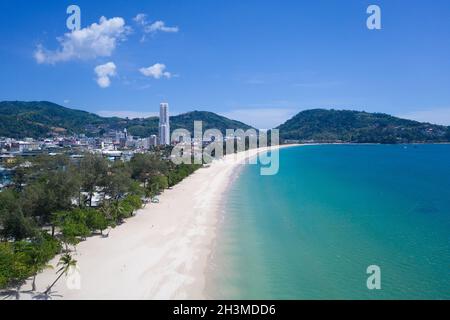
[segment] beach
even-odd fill
[[[64,276],[53,288],[51,298],[56,299],[205,299],[205,280],[211,253],[216,235],[217,224],[222,198],[239,167],[261,152],[265,152],[268,148],[262,148],[227,156],[214,162],[209,166],[202,168],[171,189],[167,190],[159,197],[160,204],[147,204],[145,208],[137,212],[136,216],[129,219],[123,224],[111,230],[108,237],[94,236],[80,243],[73,254],[78,263],[79,285],[68,285]],[[48,268],[36,277],[37,292],[43,292],[55,279],[59,255],[49,263],[55,268]],[[21,299],[33,298],[31,294],[21,293]],[[26,292],[31,286],[30,280],[21,290]]]

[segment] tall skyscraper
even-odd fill
[[[159,131],[159,141],[160,145],[170,145],[170,128],[169,111],[169,107],[168,103],[161,103],[160,106],[160,110]]]

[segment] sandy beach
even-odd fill
[[[74,257],[78,262],[80,289],[70,289],[64,276],[53,288],[52,299],[205,299],[205,281],[209,258],[214,243],[221,200],[230,182],[241,165],[259,153],[268,150],[264,148],[227,156],[222,160],[216,161],[208,167],[202,168],[173,188],[164,192],[160,197],[160,204],[149,204],[134,217],[127,220],[123,225],[111,230],[107,238],[97,236],[89,238],[77,246]],[[47,269],[36,277],[37,291],[42,293],[56,277],[54,269]],[[27,283],[21,290],[26,291],[31,283]],[[59,257],[50,262],[55,267]],[[25,299],[32,297],[22,293],[21,298]]]

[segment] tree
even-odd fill
[[[80,235],[86,234],[85,233],[87,229],[87,228],[83,225],[68,221],[63,224],[61,228],[61,240],[65,245],[65,249],[67,253],[69,250],[69,245],[71,245],[75,247],[81,240],[79,239]]]
[[[86,209],[86,224],[89,229],[93,232],[100,230],[101,234],[103,234],[103,230],[107,228],[109,224],[107,219],[103,213],[97,210],[90,209]]]
[[[59,252],[60,248],[60,243],[44,232],[42,232],[32,239],[12,242],[0,242],[0,288],[16,285],[20,286],[28,277],[33,276],[33,292],[35,289],[35,275],[47,267],[47,262]]]
[[[168,168],[166,161],[162,161],[160,154],[137,154],[130,160],[131,174],[132,178],[137,180],[143,183],[145,189],[148,183],[152,176],[163,174],[167,172]]]
[[[63,211],[55,213],[52,218],[53,225],[60,228],[61,234],[60,236],[61,240],[65,245],[67,252],[68,250],[68,246],[71,245],[75,246],[81,241],[87,238],[91,233],[90,229],[87,225],[87,218],[86,211],[80,208],[70,211]]]
[[[92,199],[94,194],[98,188],[103,186],[107,175],[108,169],[108,163],[103,157],[98,155],[86,154],[82,161],[80,163],[79,171],[80,171],[82,186],[83,190],[88,193],[89,206],[92,207]]]
[[[27,269],[24,263],[19,260],[14,248],[14,244],[10,242],[0,242],[0,288],[4,288],[9,286],[13,284],[20,283],[26,278],[28,274]]]
[[[45,224],[51,222],[51,213],[62,210],[70,210],[73,206],[73,199],[78,195],[79,187],[79,178],[70,171],[61,169],[57,171],[44,174],[36,181],[27,186],[22,194],[23,207],[24,212],[36,218],[41,224]]]
[[[11,275],[11,271],[13,268],[13,263],[12,265],[13,260],[12,255],[13,257],[13,252],[11,249],[11,244],[7,242],[0,242],[0,288],[5,288],[8,284],[10,280]]]
[[[157,175],[159,176],[155,176],[151,177],[147,186],[147,194],[151,197],[152,197],[158,194],[163,190],[168,188],[169,186],[168,178],[167,177],[162,175]]]
[[[122,201],[124,205],[129,206],[131,209],[131,213],[132,215],[134,211],[141,209],[143,204],[141,199],[139,196],[135,195],[129,195]]]
[[[68,245],[76,246],[79,242],[86,239],[90,235],[90,231],[88,227],[84,224],[80,222],[77,222],[69,220],[64,222],[61,228],[62,241],[66,244],[66,250],[68,250]]]
[[[57,265],[62,267],[57,271],[57,275],[59,272],[59,274],[55,281],[48,287],[44,293],[44,294],[48,295],[55,284],[59,281],[62,276],[67,274],[69,271],[71,267],[76,267],[77,263],[69,253],[67,253],[62,256],[61,257]]]
[[[146,189],[140,185],[141,184],[137,181],[133,180],[132,181],[129,187],[129,194],[135,195],[140,197],[144,197],[146,193]]]
[[[121,201],[109,201],[104,203],[101,210],[106,215],[107,219],[111,221],[110,225],[114,226],[123,222],[123,220],[131,216],[133,209],[133,207],[129,204],[125,202]]]
[[[53,256],[59,252],[60,248],[60,243],[43,231],[38,237],[30,242],[20,242],[16,244],[16,252],[21,252],[25,254],[24,257],[25,262],[29,268],[29,272],[33,275],[32,286],[32,291],[36,291],[36,286],[35,282],[37,274],[47,268],[52,268],[52,266],[47,264],[47,263]]]
[[[30,168],[20,164],[14,169],[13,182],[14,189],[18,191],[21,191],[28,180],[27,178],[29,174],[30,170]]]
[[[48,155],[41,155],[35,158],[33,162],[33,171],[39,173],[39,172],[43,173],[48,172],[58,171],[58,170],[67,168],[71,166],[70,160],[67,155],[63,154],[61,155],[50,156]]]
[[[116,221],[114,209],[111,203],[112,202],[104,202],[100,208],[99,210],[100,212],[105,218],[108,224],[108,226],[115,227],[116,225]]]
[[[171,187],[177,184],[201,167],[200,165],[196,165],[190,164],[192,165],[186,164],[182,164],[180,165],[176,165],[174,169],[169,172],[168,176],[169,186]]]
[[[0,237],[4,239],[9,239],[20,240],[32,236],[35,232],[34,225],[32,219],[24,216],[17,193],[11,190],[7,190],[0,193]]]
[[[123,197],[130,189],[133,183],[129,169],[124,163],[115,163],[108,173],[105,179],[105,185],[104,189],[105,197],[109,196],[112,200],[117,201]]]

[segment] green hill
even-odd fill
[[[186,128],[192,133],[194,129],[194,121],[203,121],[203,130],[212,129],[218,129],[223,132],[228,129],[234,129],[232,130],[241,129],[246,130],[252,127],[241,122],[229,119],[211,112],[201,111],[195,111],[171,117],[171,129]]]
[[[281,140],[293,140],[303,142],[342,142],[365,143],[402,143],[425,142],[450,142],[450,128],[426,123],[402,119],[385,114],[343,110],[314,109],[301,112],[285,123],[279,126]],[[89,136],[100,136],[108,130],[121,130],[125,128],[134,136],[148,137],[153,134],[158,134],[158,117],[153,117],[142,119],[125,119],[114,117],[108,118],[84,111],[74,110],[49,102],[33,102],[5,101],[0,103],[0,137],[23,138],[27,137],[40,138],[58,135],[83,133]],[[211,112],[201,111],[194,111],[171,117],[171,129],[186,129],[193,133],[194,121],[203,121],[203,130],[217,128],[224,133],[226,129],[242,129],[246,130],[252,127],[241,122],[232,120]]]
[[[114,117],[110,118],[102,117],[92,113],[71,109],[49,102],[33,102],[5,101],[0,103],[0,136],[15,138],[23,138],[27,137],[40,138],[56,135],[69,134],[79,134],[83,133],[89,136],[98,136],[111,129],[116,130],[122,130],[126,127],[130,134],[143,137],[147,137],[153,134],[158,134],[158,126],[159,120],[157,117],[153,117],[142,119],[125,119]],[[193,132],[193,127],[194,121],[203,121],[203,130],[217,128],[223,132],[227,129],[235,129],[240,128],[245,130],[251,127],[247,125],[218,115],[214,113],[201,111],[196,111],[170,117],[172,130],[182,128]]]
[[[93,133],[98,132],[103,128],[108,128],[120,124],[120,119],[116,118],[103,118],[97,115],[84,111],[74,110],[49,102],[33,102],[5,101],[0,103],[0,136],[16,138],[32,137],[36,138],[49,136],[53,134],[76,133]]]
[[[223,133],[225,133],[226,129],[241,129],[246,130],[252,127],[241,122],[229,119],[211,112],[201,111],[194,111],[170,117],[170,121],[171,131],[178,129],[188,129],[193,135],[194,129],[194,121],[202,121],[203,130],[212,129],[218,129]],[[140,119],[122,120],[126,122],[125,126],[130,134],[136,136],[147,137],[153,134],[157,135],[158,133],[159,117],[149,117],[151,118]]]
[[[280,130],[280,136],[282,140],[296,140],[302,142],[341,142],[364,143],[421,143],[426,142],[433,143],[450,141],[450,127],[435,125],[402,119],[385,114],[343,110],[336,110],[314,109],[301,112],[277,128]]]

